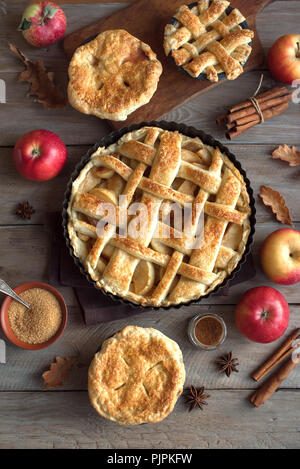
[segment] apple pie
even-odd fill
[[[68,218],[68,236],[73,254],[98,288],[139,305],[161,307],[190,302],[210,293],[230,275],[243,256],[251,229],[250,217],[251,213],[250,199],[244,177],[226,154],[217,146],[206,145],[199,137],[190,137],[179,132],[146,126],[123,135],[117,142],[106,147],[99,147],[77,173],[71,187],[67,210]]]
[[[161,421],[171,413],[179,396],[182,392],[185,379],[185,370],[181,351],[177,343],[167,337],[156,329],[128,326],[104,342],[100,350],[94,357],[88,370],[88,390],[91,403],[98,413],[102,416],[121,425],[133,425],[145,423],[155,423]]]
[[[119,121],[126,120],[127,116],[137,109],[150,101],[157,88],[162,69],[161,63],[157,59],[155,54],[150,47],[124,30],[110,30],[102,33],[86,44],[81,46],[75,51],[69,66],[69,75],[68,96],[70,104],[82,113],[95,115],[100,118]]]
[[[243,73],[243,67],[251,52],[251,43],[254,33],[245,26],[245,18],[238,9],[232,9],[228,0],[201,0],[188,6],[184,5],[179,7],[171,23],[165,26],[164,45],[165,54],[172,56],[177,66],[181,67],[195,79],[204,73],[208,80],[215,82],[219,80],[219,75],[224,73],[229,80],[233,80]]]

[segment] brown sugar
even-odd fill
[[[208,346],[212,346],[218,344],[222,340],[224,333],[223,326],[221,322],[216,318],[212,316],[205,316],[200,318],[196,325],[195,330],[195,335],[198,341],[202,344]]]
[[[46,342],[58,332],[62,322],[62,313],[60,305],[58,301],[54,295],[45,289],[37,288],[33,288],[22,292],[19,296],[30,305],[30,310],[17,301],[13,300],[9,306],[8,315],[11,328],[16,336],[22,341],[29,344],[38,344]]]

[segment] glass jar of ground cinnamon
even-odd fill
[[[224,321],[221,317],[214,313],[205,313],[193,317],[189,323],[188,330],[188,335],[190,340],[195,347],[201,348],[207,350],[214,350],[223,343],[227,335],[227,330],[226,325]]]

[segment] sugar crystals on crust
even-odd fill
[[[157,88],[159,78],[162,72],[162,65],[157,59],[155,54],[150,47],[124,30],[109,30],[100,34],[93,40],[79,47],[75,52],[69,66],[69,77],[68,96],[70,104],[82,113],[94,115],[98,117],[113,120],[126,120],[127,116],[137,109],[150,101]]]

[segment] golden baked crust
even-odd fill
[[[159,78],[162,72],[162,67],[155,54],[150,47],[124,30],[109,30],[98,35],[95,39],[80,47],[76,50],[69,65],[69,75],[68,96],[70,104],[76,109],[86,114],[92,114],[98,117],[113,120],[125,120],[129,114],[150,101],[157,88]]]
[[[177,24],[169,24],[165,27],[164,46],[166,55],[171,54],[176,64],[180,66],[192,76],[197,77],[202,73],[206,74],[208,81],[218,81],[218,74],[224,72],[229,80],[234,80],[244,71],[241,64],[245,63],[250,54],[252,49],[249,44],[254,35],[253,31],[241,28],[240,24],[244,22],[245,18],[238,9],[233,9],[227,16],[226,11],[231,2],[225,0],[200,0],[197,5],[190,9],[187,5],[181,5],[174,16],[177,20]]]
[[[167,337],[156,329],[128,326],[104,342],[101,348],[92,361],[88,373],[88,390],[91,403],[100,415],[121,425],[132,425],[144,423],[153,423],[161,421],[171,413],[179,396],[182,392],[185,379],[185,371],[181,351],[177,343]]]
[[[145,127],[126,134],[115,144],[97,149],[73,183],[68,208],[68,234],[74,253],[99,288],[143,306],[169,306],[195,300],[213,291],[234,269],[243,256],[250,231],[250,213],[249,197],[244,179],[240,172],[220,149],[205,144],[197,137],[191,138],[177,132],[173,132],[154,127]],[[133,236],[129,229],[123,236],[120,230],[124,213],[128,215],[128,226],[139,218],[134,205],[141,202],[149,216],[142,229]],[[184,230],[172,218],[170,211],[172,207],[179,211],[186,223]],[[96,226],[104,217],[107,224],[104,230],[97,232]],[[195,242],[200,229],[199,245]],[[114,208],[112,213],[107,209]]]

